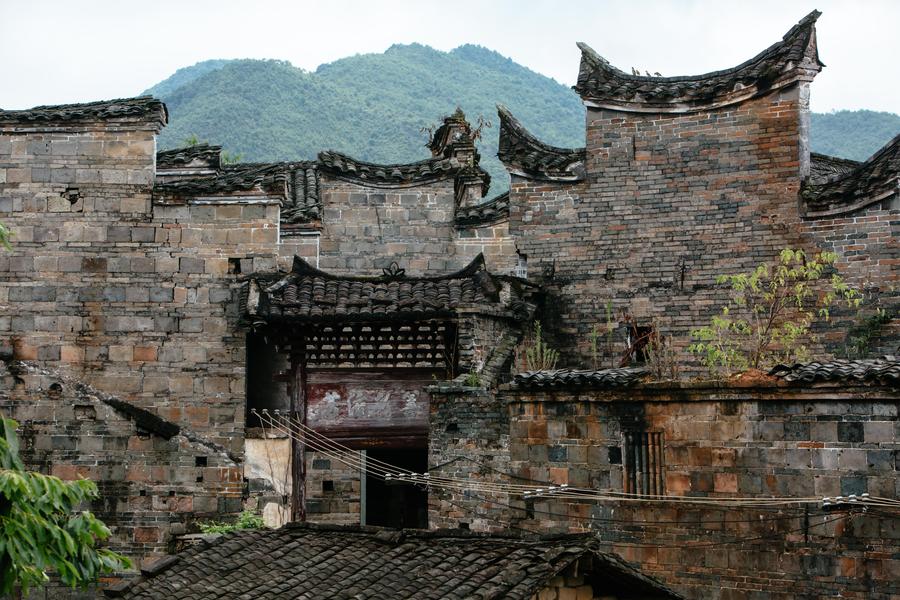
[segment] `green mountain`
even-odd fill
[[[183,69],[146,91],[167,102],[171,119],[160,138],[160,148],[179,147],[190,135],[219,145],[249,161],[313,159],[320,150],[337,150],[366,161],[390,163],[414,161],[427,157],[427,129],[460,106],[474,124],[481,116],[494,126],[483,128],[480,144],[483,166],[493,175],[492,195],[508,188],[507,174],[496,157],[497,143],[496,103],[505,104],[538,138],[557,146],[576,147],[584,144],[584,107],[573,90],[481,46],[465,45],[446,53],[421,45],[394,45],[382,54],[357,55],[323,65],[311,73],[279,60],[208,60]],[[859,160],[866,158],[900,131],[900,115],[867,111],[844,111],[812,115],[813,150]]]
[[[900,132],[900,115],[886,112],[878,112],[866,110],[843,110],[827,113],[812,113],[811,118],[812,149],[820,153],[858,160],[865,160]]]

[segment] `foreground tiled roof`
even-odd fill
[[[551,146],[540,141],[527,131],[508,109],[501,105],[498,109],[500,125],[498,157],[509,168],[512,173],[538,179],[568,181],[576,181],[585,177],[584,164],[586,157],[586,149],[570,149]]]
[[[507,219],[509,215],[509,193],[505,192],[492,199],[479,204],[461,207],[456,208],[455,223],[458,228],[464,228],[489,224]]]
[[[848,360],[835,360],[823,362],[810,362],[791,365],[778,365],[771,370],[769,374],[782,378],[786,381],[800,383],[835,382],[877,384],[893,386],[900,386],[900,358],[892,356],[888,356],[878,359]]]
[[[815,40],[815,23],[820,13],[814,10],[789,31],[780,41],[753,58],[733,68],[697,76],[659,77],[632,75],[615,68],[585,44],[579,44],[582,56],[577,83],[574,88],[583,99],[594,105],[619,109],[652,112],[682,112],[741,101],[794,81],[799,76],[809,79],[824,66],[818,59]]]
[[[647,374],[647,370],[642,368],[617,368],[613,369],[593,370],[558,369],[554,370],[522,372],[515,376],[512,383],[517,388],[539,388],[544,389],[565,387],[570,388],[582,388],[586,387],[595,388],[625,387],[638,383],[643,376]]]
[[[0,110],[0,124],[9,123],[64,122],[87,122],[101,120],[153,120],[165,125],[168,115],[166,107],[161,101],[149,96],[76,104],[45,106],[40,106],[25,110]]]
[[[823,181],[812,180],[810,184],[805,186],[801,193],[807,216],[827,216],[848,213],[892,197],[900,193],[900,134],[869,159],[842,173]]]
[[[648,599],[677,599],[678,595],[611,555],[601,553],[589,535],[526,540],[521,538],[491,536],[452,531],[419,531],[295,524],[276,529],[238,532],[196,545],[166,563],[162,569],[135,584],[121,595],[128,600],[310,599],[511,599],[527,599],[544,588],[549,580],[578,559],[590,560],[593,566],[587,576],[597,582],[598,595]]]
[[[263,278],[252,279],[245,284],[242,312],[249,318],[269,321],[288,320],[406,320],[453,316],[455,309],[466,307],[494,307],[501,310],[500,293],[500,282],[486,271],[483,257],[479,254],[467,267],[457,272],[437,277],[409,277],[395,264],[380,277],[339,276],[316,269],[299,257],[295,257],[291,272],[274,281]]]

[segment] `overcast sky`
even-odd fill
[[[485,46],[567,85],[574,84],[580,56],[574,42],[585,41],[618,68],[629,71],[632,66],[669,76],[697,74],[737,65],[780,39],[791,26],[816,7],[824,13],[817,25],[820,58],[828,66],[814,81],[811,107],[816,111],[865,108],[900,113],[900,79],[896,62],[900,54],[900,0],[676,0],[662,1],[496,0],[417,1],[335,0],[328,2],[195,0],[0,0],[0,58],[5,70],[0,89],[0,107],[7,109],[133,96],[183,67],[210,58],[278,58],[308,70],[350,54],[382,52],[394,43],[420,42],[445,51],[467,42]]]

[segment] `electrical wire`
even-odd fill
[[[366,465],[372,471],[385,478],[403,482],[426,485],[433,488],[464,490],[495,491],[499,493],[514,494],[525,494],[534,493],[559,499],[610,501],[625,501],[645,503],[661,502],[694,504],[712,506],[730,505],[739,506],[789,506],[803,504],[819,504],[823,500],[817,497],[799,498],[702,498],[687,496],[650,496],[617,492],[598,493],[597,491],[562,486],[549,490],[543,487],[478,481],[467,479],[437,476],[427,473],[415,473],[381,461],[367,461]],[[300,442],[311,437],[316,439],[309,442],[320,448],[324,445],[330,452],[356,452],[330,439],[288,415],[286,423],[281,423],[283,430],[297,435]],[[351,468],[363,468],[359,461],[354,461]],[[296,432],[293,426],[301,430]]]
[[[469,495],[479,492],[510,495],[521,495],[530,490],[545,490],[534,486],[486,482],[469,479],[431,476],[427,473],[416,473],[382,461],[368,459],[364,462],[358,456],[357,452],[327,437],[289,416],[286,423],[283,416],[277,413],[274,417],[264,410],[265,415],[257,414],[261,419],[267,419],[272,427],[279,430],[316,451],[361,472],[381,479],[420,485],[436,490],[459,492]],[[557,488],[554,492],[533,498],[539,499],[611,501],[654,502],[669,502],[700,505],[710,507],[771,509],[781,507],[798,507],[802,504],[820,504],[821,498],[707,498],[660,496],[647,497],[616,492],[598,493],[593,490],[585,490],[574,488]],[[898,506],[900,502],[884,498],[875,498],[870,500],[858,499],[852,505],[859,506],[867,504],[889,507]],[[794,515],[786,515],[767,519],[741,519],[732,521],[750,523],[771,520],[781,520],[798,518]],[[600,522],[623,522],[640,526],[652,526],[663,522],[641,522],[606,519]],[[559,513],[547,513],[572,519],[571,515]],[[518,510],[521,508],[506,504],[510,508]],[[671,523],[683,523],[683,521],[671,521]],[[728,522],[720,520],[715,523]]]

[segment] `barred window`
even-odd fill
[[[663,432],[633,431],[624,431],[624,491],[628,493],[648,495],[665,495],[664,445]]]

